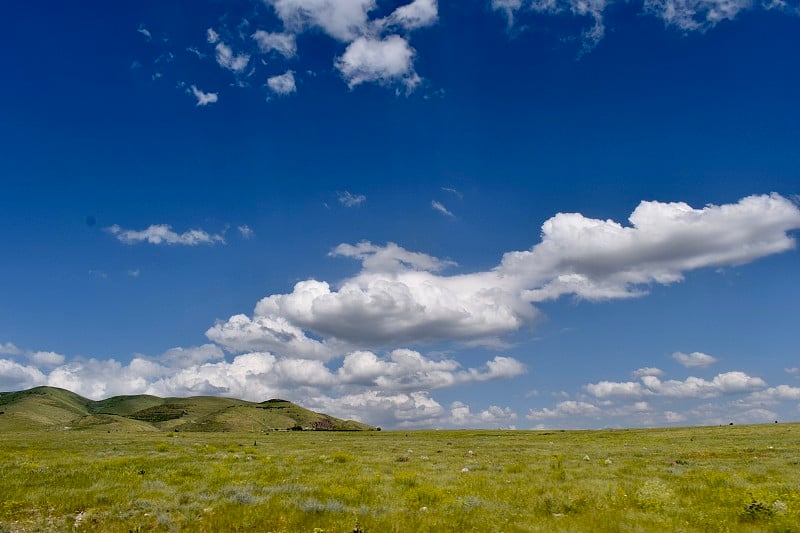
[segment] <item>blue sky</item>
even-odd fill
[[[764,422],[800,419],[800,356],[797,339],[800,208],[799,9],[797,3],[700,0],[607,1],[437,0],[252,0],[232,2],[85,3],[78,7],[31,2],[9,7],[0,89],[0,247],[0,391],[50,384],[97,399],[117,394],[224,395],[258,400],[282,396],[312,408],[388,427],[619,427]]]

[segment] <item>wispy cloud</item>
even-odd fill
[[[144,25],[140,25],[137,30],[137,32],[138,32],[144,36],[147,41],[149,41],[153,38],[150,32]]]
[[[441,203],[435,200],[434,199],[431,203],[431,207],[435,210],[449,217],[454,217],[454,214],[450,211]]]
[[[218,42],[215,47],[216,53],[216,62],[222,67],[235,73],[241,73],[248,65],[250,58],[249,54],[244,53],[238,54],[234,54],[232,48],[223,42]]]
[[[243,238],[247,240],[251,238],[255,235],[253,230],[247,225],[246,224],[244,225],[238,226],[237,228],[239,232],[242,237]]]
[[[360,205],[366,201],[366,196],[362,194],[354,194],[348,191],[345,191],[337,193],[337,198],[339,202],[343,205],[347,207],[354,207]]]
[[[179,245],[194,246],[202,244],[225,244],[224,236],[220,234],[211,234],[203,230],[197,229],[192,229],[182,233],[177,233],[173,231],[170,225],[164,224],[151,225],[147,228],[139,231],[133,230],[126,230],[115,224],[105,229],[121,242],[125,244],[135,244],[143,242],[156,245],[166,244],[167,245]]]
[[[460,199],[464,198],[463,197],[463,194],[458,190],[454,188],[450,187],[441,187],[441,191],[447,192],[456,196]]]
[[[192,93],[197,100],[197,106],[203,107],[218,101],[218,93],[206,92],[199,89],[194,85],[191,85],[190,88]]]

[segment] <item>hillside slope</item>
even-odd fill
[[[348,431],[375,430],[375,428],[355,421],[343,420],[303,408],[289,401],[274,399],[259,403],[229,398],[202,396],[183,398],[163,398],[147,395],[118,396],[98,401],[93,401],[66,390],[52,387],[37,387],[29,390],[0,393],[0,431],[87,429],[100,429],[112,432],[171,431],[228,432],[240,431],[253,432],[288,429]]]

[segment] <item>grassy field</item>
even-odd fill
[[[277,532],[510,531],[800,531],[800,424],[672,429],[597,431],[456,431],[209,433],[109,433],[96,428],[0,435],[0,531],[273,531]]]

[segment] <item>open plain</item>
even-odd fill
[[[277,532],[506,531],[800,531],[800,424],[593,431],[378,431],[362,432],[294,431],[224,433],[194,432],[117,432],[100,428],[3,433],[0,438],[0,531],[273,531]]]

